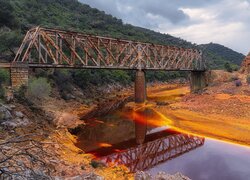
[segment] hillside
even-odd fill
[[[229,62],[231,64],[239,66],[241,65],[242,61],[245,57],[244,55],[226,47],[222,45],[213,43],[208,43],[210,44],[203,44],[199,46],[203,49],[204,49],[205,56],[207,61],[208,61],[211,68],[216,69],[220,69],[224,68],[225,63]]]
[[[208,49],[207,53],[205,53],[207,59],[212,68],[222,68],[226,62],[239,65],[245,56],[220,45],[212,44],[197,46],[196,45],[181,39],[172,36],[168,34],[163,34],[143,28],[133,26],[128,24],[124,24],[121,20],[106,14],[104,12],[81,3],[76,0],[8,0],[10,1],[0,0],[1,9],[0,12],[0,59],[6,59],[10,60],[13,59],[14,53],[26,31],[30,28],[37,25],[49,27],[56,27],[64,29],[69,29],[88,33],[127,39],[136,40],[167,45],[171,45],[194,48],[194,47],[203,49],[204,47]]]

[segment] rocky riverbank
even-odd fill
[[[2,173],[2,177],[6,179],[25,177],[27,179],[75,179],[146,179],[169,179],[169,177],[176,179],[185,179],[184,176],[172,176],[165,174],[158,175],[154,177],[141,173],[134,174],[130,173],[126,167],[121,166],[107,167],[106,165],[96,166],[92,163],[93,155],[87,154],[75,146],[77,138],[68,131],[69,128],[74,128],[78,126],[84,126],[84,121],[79,118],[83,116],[95,111],[99,106],[105,102],[94,103],[90,105],[83,104],[78,101],[70,100],[64,100],[50,97],[50,98],[40,103],[39,106],[28,106],[15,101],[9,104],[0,104],[0,154],[0,169]],[[126,89],[114,95],[113,92],[106,100],[112,107],[114,103],[116,108],[121,105],[113,100],[119,98],[124,99],[131,96],[131,92]],[[153,86],[148,89],[152,90],[157,89],[158,86]],[[111,111],[112,108],[106,108]],[[107,113],[108,111],[103,112]]]

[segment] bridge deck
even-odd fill
[[[27,67],[32,68],[57,68],[74,69],[108,69],[113,70],[111,69],[126,70],[136,70],[139,68],[134,67],[130,68],[130,67],[110,66],[90,66],[72,65],[67,65],[49,64],[27,64]],[[172,71],[190,71],[190,69],[185,69],[183,68],[179,69],[169,68],[171,69],[161,68],[147,68],[147,70],[155,70]],[[18,67],[18,65],[13,64],[13,65],[10,63],[0,63],[0,68],[5,68]],[[202,69],[194,70],[197,71],[205,71]]]

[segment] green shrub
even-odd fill
[[[4,69],[0,69],[0,99],[3,99],[5,96],[5,87],[4,89],[3,84],[7,83],[9,80],[9,72],[8,71]]]
[[[29,82],[27,95],[28,95],[29,98],[31,98],[31,100],[41,100],[49,96],[51,92],[51,87],[46,78],[35,78],[33,79]]]
[[[127,85],[131,83],[132,81],[131,82],[131,77],[129,76],[127,71],[119,70],[116,70],[112,71],[110,76],[112,77],[108,80],[110,81],[111,80],[115,80],[113,81],[118,82],[124,85]]]
[[[225,63],[224,68],[227,70],[225,71],[232,72],[233,70],[233,69],[230,63],[226,62],[228,63]]]
[[[56,69],[54,72],[52,79],[55,81],[60,90],[72,91],[70,90],[72,90],[70,84],[72,81],[71,72],[70,74],[69,70],[61,69]]]
[[[4,69],[0,69],[0,86],[3,85],[3,84],[8,82],[9,80],[9,72],[8,71]]]
[[[247,76],[246,80],[249,85],[250,85],[250,74],[248,75]]]
[[[3,99],[5,96],[5,87],[4,89],[1,85],[0,88],[0,99]]]
[[[233,71],[237,71],[241,68],[239,66],[235,64],[231,64],[231,66],[233,70]]]

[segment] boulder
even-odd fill
[[[2,105],[0,105],[0,121],[7,120],[11,119],[12,117],[11,113],[10,112],[6,106]]]
[[[236,88],[237,87],[242,86],[242,84],[241,79],[240,81],[239,79],[235,81]]]
[[[6,128],[10,129],[14,129],[18,127],[24,127],[29,125],[30,123],[30,122],[27,118],[23,118],[23,119],[17,117],[17,118],[10,120],[6,121],[0,124]]]
[[[24,116],[24,114],[22,112],[18,111],[16,111],[15,114],[15,116],[19,118],[23,118]]]

